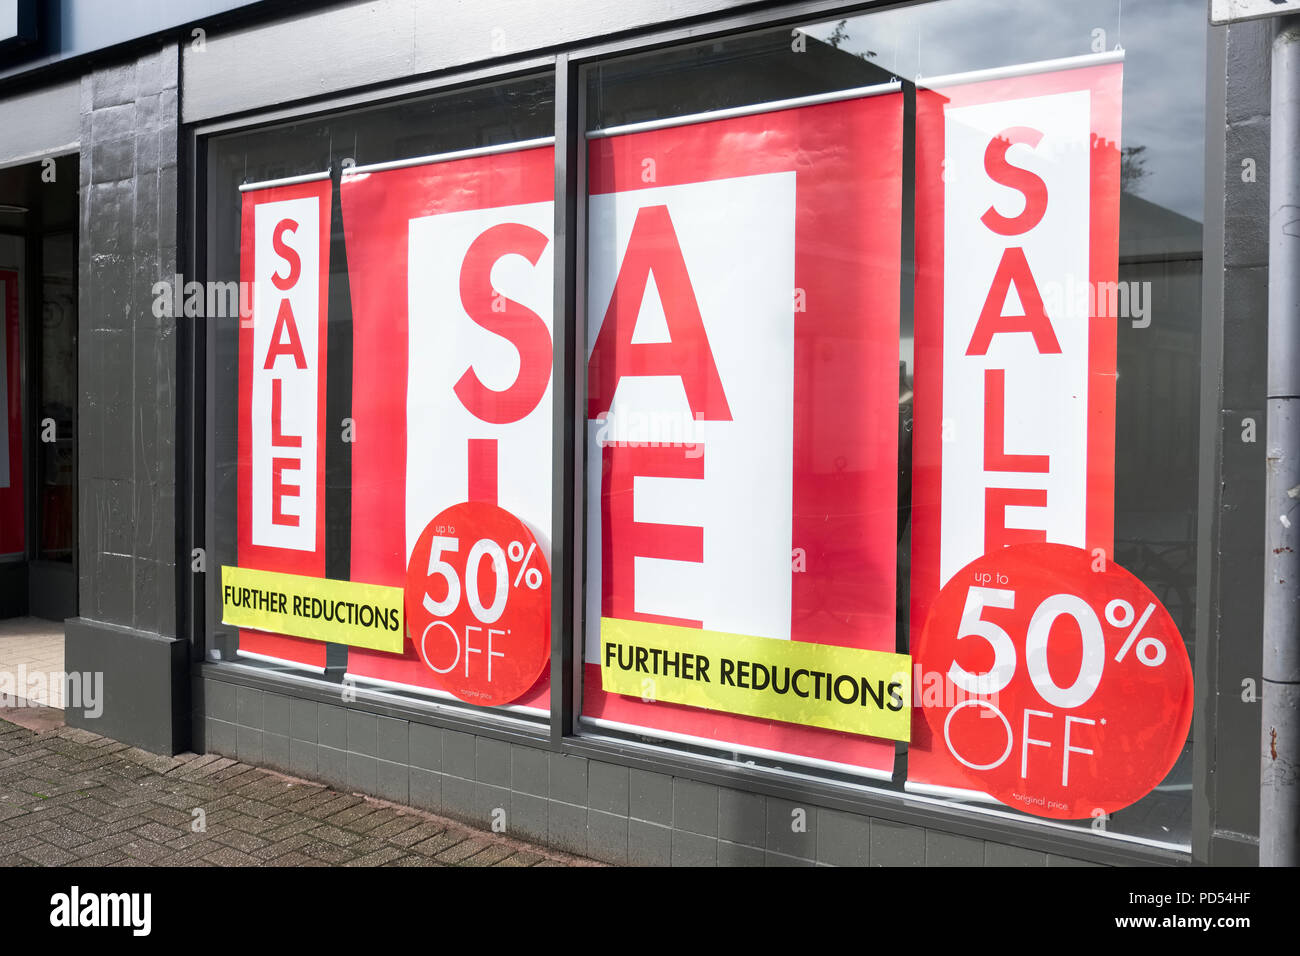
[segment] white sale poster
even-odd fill
[[[238,562],[239,567],[318,577],[324,576],[325,408],[331,183],[327,173],[304,180],[242,187],[241,282],[252,294],[241,298],[239,345]],[[323,642],[241,628],[239,654],[324,670],[326,646]]]
[[[488,503],[520,519],[549,562],[551,519],[553,220],[554,166],[550,140],[351,170],[341,181],[341,198],[353,308],[353,369],[352,580],[402,587],[419,538],[435,517],[462,503]],[[401,655],[353,647],[349,652],[348,678],[448,697],[446,673],[417,634],[408,634]],[[512,608],[539,578],[531,576],[524,543],[518,538],[501,541],[502,562],[494,579],[485,560],[457,569],[456,595],[474,603],[479,594],[469,576],[507,586]],[[501,652],[489,646],[487,629],[472,625],[454,648],[464,667],[489,667]],[[510,695],[510,708],[536,714],[549,713],[549,670],[544,670],[524,693]],[[472,544],[466,528],[442,528],[439,539],[462,563]],[[549,633],[529,635],[549,658]],[[491,669],[482,672],[483,684],[491,683]]]
[[[929,80],[917,96],[915,419],[913,458],[911,632],[915,644],[941,588],[968,563],[1011,545],[1046,542],[1086,549],[1103,562],[1113,560],[1116,338],[1122,58],[1112,55]],[[920,716],[927,684],[921,679],[915,693],[907,786],[925,792],[969,790],[960,769]],[[1001,729],[993,719],[981,723],[990,734]],[[928,662],[915,662],[922,679]]]

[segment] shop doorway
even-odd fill
[[[77,348],[78,198],[79,159],[74,153],[0,170],[0,353],[0,541],[0,619],[27,617],[59,621],[77,615],[77,466],[76,425],[78,394]]]

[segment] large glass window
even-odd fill
[[[553,100],[550,75],[445,93],[207,139],[207,285],[175,290],[177,309],[208,316],[210,362],[209,521],[208,657],[278,672],[315,675],[362,689],[435,704],[505,706],[518,717],[543,719],[547,710],[548,628],[521,651],[503,631],[497,589],[516,577],[528,598],[544,590],[533,582],[549,558],[550,344]],[[401,627],[408,563],[425,530],[420,572],[427,580],[426,603],[442,608],[463,604],[484,613],[451,627]],[[501,555],[478,548],[472,521],[447,509],[476,501],[474,517],[497,503],[519,517],[520,527],[502,530]],[[517,693],[488,698],[454,683],[458,673],[506,680],[505,654],[518,658],[527,650],[530,664],[510,671]]]
[[[605,63],[588,69],[586,601],[581,726],[587,731],[966,804],[981,812],[1017,812],[1126,839],[1185,847],[1190,842],[1190,665],[1194,620],[1205,13],[1195,0],[1026,6],[1001,0],[948,0],[773,30]],[[893,694],[907,697],[913,719],[900,728]]]
[[[1025,5],[1011,0],[937,0],[597,61],[585,67],[579,238],[581,369],[577,450],[558,440],[552,414],[555,158],[551,77],[513,80],[205,138],[206,287],[172,289],[176,309],[209,318],[208,658],[348,684],[411,701],[541,722],[563,704],[549,698],[551,559],[579,553],[574,714],[579,734],[814,779],[850,793],[890,793],[1170,848],[1190,845],[1191,660],[1195,623],[1205,18],[1200,0]],[[551,476],[568,453],[582,460],[584,542],[552,542]]]

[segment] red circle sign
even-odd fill
[[[441,688],[466,701],[481,705],[500,705],[517,699],[535,684],[548,660],[550,651],[550,579],[547,561],[530,530],[517,517],[489,502],[466,502],[444,510],[427,525],[417,541],[408,566],[405,593],[406,617],[413,645]]]
[[[1193,702],[1191,665],[1177,627],[1159,600],[1139,579],[1101,554],[1059,544],[1035,543],[1008,547],[975,560],[951,578],[932,607],[914,656],[925,677],[942,674],[943,695],[926,693],[920,702],[938,750],[949,753],[974,787],[1019,810],[1056,819],[1085,819],[1110,813],[1138,801],[1163,780],[1178,759],[1190,726]]]

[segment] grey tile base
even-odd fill
[[[204,701],[203,738],[210,751],[260,762],[298,775],[410,805],[531,842],[539,843],[620,866],[844,866],[1091,865],[1074,851],[1053,855],[946,832],[705,783],[665,773],[641,770],[395,718],[269,692],[245,693],[248,689],[205,676],[194,698]]]

